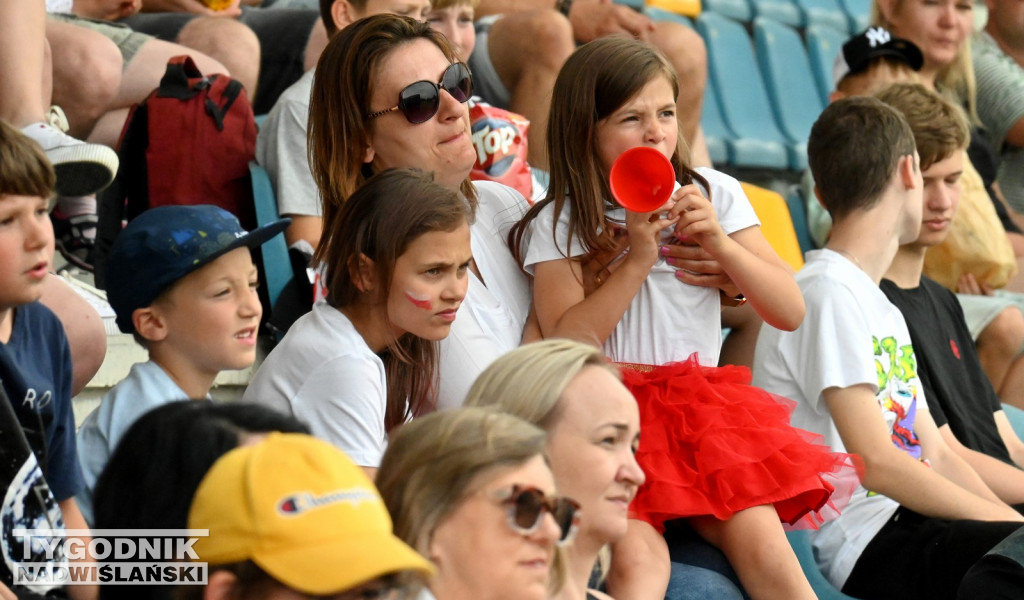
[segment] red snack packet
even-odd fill
[[[527,135],[530,123],[524,116],[490,105],[475,97],[469,100],[472,139],[477,153],[477,158],[470,176],[474,180],[485,180],[498,182],[509,186],[520,192],[527,200],[531,200],[533,179],[527,159],[528,152]]]

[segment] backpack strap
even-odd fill
[[[207,113],[213,118],[218,131],[224,131],[224,117],[240,94],[243,88],[242,84],[237,79],[230,79],[223,93],[223,96],[225,100],[222,106],[218,107],[214,100],[208,96],[205,101],[205,108]]]
[[[165,73],[160,82],[157,92],[157,97],[168,97],[186,101],[200,92],[192,84],[192,80],[205,78],[190,56],[186,55],[173,56],[168,62]]]

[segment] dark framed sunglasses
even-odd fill
[[[439,83],[423,80],[415,82],[407,86],[400,92],[398,104],[391,108],[371,113],[365,118],[368,121],[397,110],[401,111],[410,123],[417,124],[425,122],[431,118],[437,113],[440,103],[440,92],[442,88],[459,102],[465,104],[472,94],[472,75],[468,66],[458,61],[446,68]]]
[[[515,532],[524,535],[531,535],[539,528],[545,511],[551,514],[560,529],[561,534],[557,543],[563,545],[571,541],[577,532],[580,516],[580,505],[574,500],[564,497],[549,497],[537,488],[515,485],[501,499],[502,504],[507,506],[507,524]]]

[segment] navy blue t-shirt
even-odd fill
[[[0,353],[0,377],[27,439],[37,457],[55,498],[59,501],[72,497],[85,486],[77,456],[74,418],[71,401],[72,367],[69,348],[63,327],[55,315],[42,304],[35,302],[15,308],[12,334],[7,344],[0,344],[7,351]]]

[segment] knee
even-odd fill
[[[234,19],[214,17],[201,17],[192,20],[180,31],[177,43],[197,50],[208,56],[197,60],[197,63],[207,62],[209,66],[198,65],[203,72],[217,72],[237,76],[246,72],[253,73],[258,72],[261,52],[259,40],[254,32],[246,25]],[[211,63],[216,63],[217,69]]]
[[[655,45],[663,52],[673,65],[676,70],[681,83],[696,80],[703,81],[706,76],[707,68],[707,51],[702,38],[693,30],[677,23],[665,22],[656,23],[656,30]]]
[[[575,49],[572,27],[567,18],[559,13],[552,10],[541,10],[529,13],[523,24],[523,35],[521,39],[527,42],[524,46],[530,54],[522,59],[534,63],[538,63],[559,69],[568,57]]]
[[[1024,345],[1024,313],[1014,305],[1004,309],[986,326],[978,337],[977,344],[979,351],[998,353],[1009,359],[1014,358]]]
[[[54,91],[54,103],[65,105],[72,121],[80,119],[91,124],[107,111],[119,92],[123,67],[123,58],[117,47],[106,37],[95,35],[83,29],[82,36],[61,41],[63,46],[53,55]],[[73,40],[78,43],[64,43]],[[79,124],[72,122],[73,127]]]

